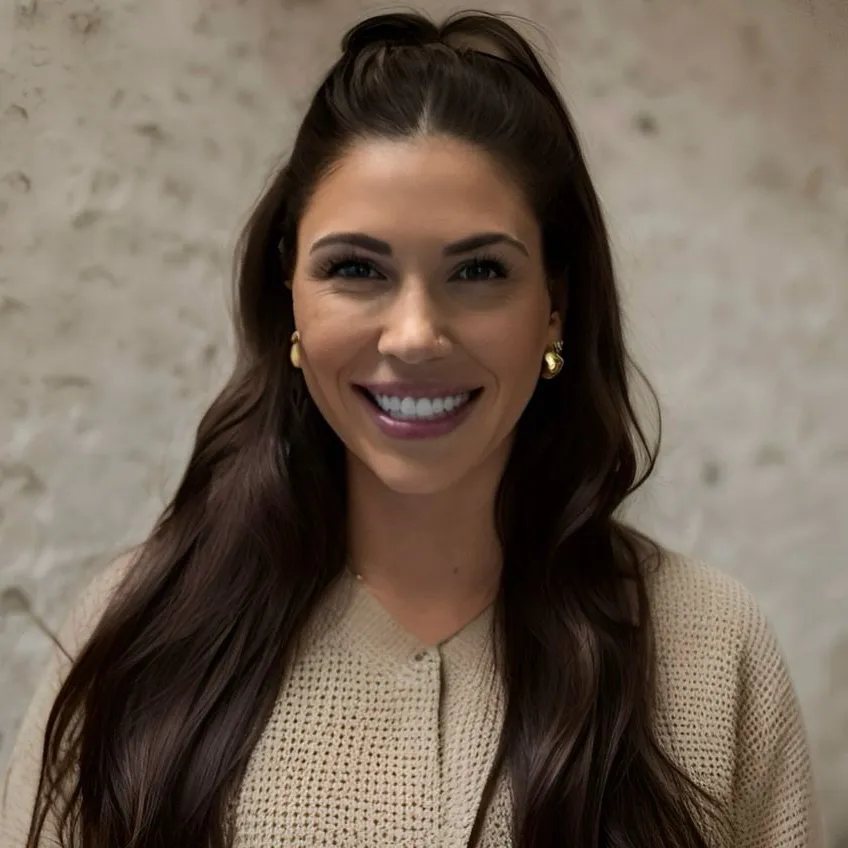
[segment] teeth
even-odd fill
[[[470,399],[470,393],[464,392],[457,395],[433,398],[416,398],[381,395],[372,395],[382,410],[393,418],[400,420],[428,420],[441,417],[456,410],[465,404]]]

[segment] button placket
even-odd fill
[[[406,673],[409,677],[410,682],[417,687],[424,685],[428,687],[433,686],[439,687],[441,676],[441,667],[442,657],[438,647],[432,648],[421,648],[409,656],[406,666]]]

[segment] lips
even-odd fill
[[[421,438],[445,434],[459,425],[470,407],[482,392],[483,388],[462,388],[428,385],[394,384],[373,385],[367,386],[355,386],[359,394],[365,399],[375,415],[378,425],[387,434],[395,436]]]

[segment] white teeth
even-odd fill
[[[400,412],[404,417],[414,416],[416,413],[416,402],[411,398],[406,397],[401,401]]]
[[[459,408],[470,400],[470,392],[464,392],[451,396],[432,398],[417,398],[382,395],[372,395],[381,409],[393,418],[400,420],[431,420],[445,415]]]
[[[426,398],[420,398],[415,404],[415,413],[416,417],[432,417],[433,413],[431,400]]]

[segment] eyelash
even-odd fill
[[[324,279],[328,279],[335,276],[342,267],[353,264],[360,265],[364,265],[376,271],[376,269],[371,261],[355,253],[339,255],[327,260],[317,267],[316,271],[319,278]]]
[[[329,259],[317,267],[317,273],[320,279],[329,279],[336,276],[340,270],[347,265],[361,265],[379,273],[379,270],[371,260],[354,252]],[[495,272],[496,277],[491,279],[464,281],[462,282],[496,282],[508,278],[513,270],[502,258],[482,253],[474,256],[465,262],[456,270],[455,274],[466,268],[476,266],[487,267]],[[374,278],[371,277],[354,277],[346,279],[362,280]]]

